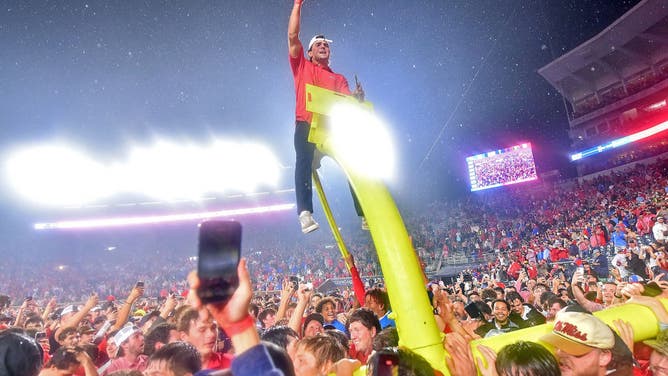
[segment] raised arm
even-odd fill
[[[365,300],[365,287],[358,270],[356,267],[352,254],[348,254],[344,259],[349,269],[352,278],[352,282],[354,294],[361,307],[364,306]]]
[[[300,284],[297,291],[297,296],[298,300],[297,305],[289,321],[288,326],[293,329],[299,334],[301,339],[303,334],[301,328],[302,319],[310,300],[313,293],[313,289],[307,289],[307,286],[303,284]]]
[[[288,37],[289,55],[294,58],[298,56],[298,54],[303,53],[302,49],[303,49],[302,45],[299,39],[300,25],[301,7],[304,0],[294,0],[294,3],[292,11],[290,15],[288,26]]]
[[[49,316],[53,311],[56,306],[56,302],[57,303],[55,298],[51,298],[47,304],[41,317],[44,322],[47,322]]]
[[[54,338],[57,338],[63,328],[68,327],[74,327],[76,328],[83,319],[88,314],[91,309],[97,305],[98,301],[98,296],[96,293],[92,293],[87,301],[81,310],[71,317],[58,328],[55,332]]]
[[[122,306],[119,308],[115,324],[113,325],[112,330],[120,330],[124,326],[131,314],[132,306],[136,300],[144,294],[144,287],[136,286],[133,288]]]
[[[239,281],[239,285],[235,292],[227,303],[223,304],[218,303],[208,304],[207,307],[226,333],[230,336],[236,355],[243,353],[252,347],[260,343],[260,338],[255,325],[255,321],[249,313],[249,306],[253,294],[251,284],[250,275],[247,268],[247,261],[245,258],[240,260],[237,270]]]
[[[160,311],[160,317],[165,320],[169,319],[169,314],[175,309],[178,303],[175,295],[174,294],[170,294],[166,299],[164,304]]]
[[[597,311],[601,309],[600,305],[590,301],[585,298],[582,288],[579,283],[579,278],[584,276],[583,274],[577,271],[573,275],[571,283],[572,293],[576,300],[578,304],[579,304],[584,308],[591,312]]]
[[[285,277],[282,284],[282,288],[281,292],[280,303],[275,317],[276,321],[278,321],[284,318],[286,314],[287,308],[292,297],[296,292],[293,288],[292,283],[288,277]]]
[[[15,321],[13,326],[17,327],[19,326],[23,327],[22,323],[25,310],[27,310],[31,299],[26,298],[20,307],[17,313]]]

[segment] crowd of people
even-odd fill
[[[232,289],[214,288],[200,280],[196,272],[197,260],[187,254],[116,252],[89,255],[63,264],[31,258],[29,252],[0,263],[0,376],[69,375],[239,375],[351,375],[363,366],[372,375],[435,375],[447,372],[455,376],[494,375],[658,375],[668,373],[668,314],[662,302],[668,295],[668,161],[661,159],[650,165],[639,164],[582,182],[539,183],[478,194],[452,201],[440,201],[403,215],[425,275],[424,291],[416,291],[414,299],[430,299],[428,313],[443,339],[444,360],[430,362],[420,355],[423,349],[403,347],[395,317],[411,310],[393,306],[389,294],[382,285],[382,273],[371,237],[360,229],[347,240],[349,256],[341,258],[336,247],[307,239],[287,243],[277,231],[247,251],[236,267],[237,281]],[[312,217],[311,174],[314,144],[307,142],[311,116],[305,107],[305,82],[364,99],[360,83],[351,93],[345,78],[329,69],[329,40],[323,35],[313,36],[306,51],[299,39],[301,0],[295,0],[288,25],[288,44],[297,97],[295,141],[297,206],[302,233],[310,233],[319,227]],[[530,154],[507,153],[477,166],[480,183],[487,186],[536,175]],[[641,76],[624,89],[614,88],[602,95],[603,101],[577,107],[575,116],[634,93],[666,76],[663,68],[658,75]],[[512,333],[549,322],[548,330],[536,341],[510,341],[497,351],[473,341]],[[650,330],[629,316],[608,324],[591,313],[630,304],[645,308],[644,317],[657,324]],[[456,255],[463,258],[462,270],[451,277],[432,272]],[[332,288],[324,289],[325,281],[344,278]],[[636,340],[642,325],[642,335],[655,338]]]
[[[39,369],[44,375],[68,369],[74,374],[120,374],[129,370],[163,369],[175,366],[196,371],[230,368],[244,375],[234,364],[268,356],[265,362],[252,363],[270,369],[281,367],[284,374],[348,374],[361,365],[379,367],[378,356],[396,358],[400,367],[412,367],[414,374],[434,374],[430,364],[407,348],[396,349],[398,338],[386,291],[363,281],[380,273],[371,242],[360,232],[349,247],[356,260],[336,258],[336,248],[314,246],[302,250],[254,250],[239,264],[241,298],[227,304],[238,304],[235,317],[221,304],[208,304],[205,310],[191,292],[198,279],[185,276],[197,266],[195,260],[185,257],[172,265],[156,262],[153,270],[129,265],[144,265],[139,258],[114,264],[110,259],[67,266],[75,270],[54,270],[33,263],[28,270],[9,261],[1,265],[3,285],[12,296],[2,299],[0,353],[8,370],[22,359],[10,355],[30,337],[36,346],[22,353],[39,355]],[[585,374],[577,362],[594,350],[602,368],[588,368],[606,373],[661,372],[668,331],[649,343],[657,355],[634,351],[631,325],[622,323],[612,329],[588,313],[630,302],[650,307],[664,329],[668,316],[657,298],[642,295],[668,296],[666,241],[668,237],[667,162],[662,160],[651,166],[635,165],[631,170],[603,175],[582,184],[572,181],[555,186],[519,187],[430,205],[429,215],[406,214],[406,222],[420,256],[442,260],[454,252],[486,263],[470,264],[453,279],[435,279],[426,284],[435,310],[435,320],[445,335],[449,371],[456,375],[472,374],[476,361],[467,342],[553,321],[555,334],[542,342],[555,345],[557,358],[545,351],[555,374]],[[602,342],[581,341],[575,344],[558,342],[560,328],[585,324],[597,333],[605,332]],[[359,272],[349,285],[322,295],[315,290],[325,279],[346,276],[352,263]],[[520,362],[518,348],[495,353],[490,348],[478,347],[483,356],[500,370],[504,362]],[[532,354],[544,354],[540,344],[522,342],[512,346],[532,348]],[[100,278],[99,262],[105,263],[110,279]],[[275,344],[260,342],[261,337]]]
[[[486,158],[474,161],[473,164],[475,175],[475,184],[474,188],[480,188],[496,186],[515,182],[519,182],[537,178],[536,170],[532,153],[530,149],[520,149],[520,150],[502,153]]]
[[[593,95],[576,103],[572,114],[573,118],[578,118],[614,102],[641,91],[665,79],[668,75],[668,66],[664,65],[655,71],[648,71],[641,74],[628,81],[625,85],[621,83],[600,93],[600,99]]]
[[[648,244],[657,213],[665,213],[666,161],[661,160],[652,166],[637,165],[632,170],[603,175],[581,185],[571,181],[548,188],[542,186],[507,188],[502,192],[486,192],[455,201],[442,201],[431,204],[428,208],[404,213],[405,223],[424,266],[431,271],[455,255],[462,255],[466,263],[493,260],[482,271],[489,273],[496,266],[504,266],[509,260],[508,254],[514,252],[525,253],[527,261],[541,261],[547,249],[553,262],[579,252],[585,258],[592,258],[596,248],[604,249],[604,254],[614,257],[613,246],[621,240],[615,237],[617,226],[644,245]],[[22,298],[31,296],[38,300],[47,300],[53,297],[65,302],[82,302],[92,291],[104,297],[122,295],[126,286],[138,280],[146,281],[147,296],[164,298],[169,292],[181,292],[186,289],[185,275],[197,265],[188,252],[168,256],[148,251],[144,253],[97,253],[86,255],[59,270],[59,264],[25,256],[8,259],[0,265],[1,294],[8,295],[18,306]],[[350,276],[338,250],[330,244],[319,244],[308,240],[274,246],[271,239],[264,239],[267,246],[247,252],[255,291],[279,291],[282,277],[286,275],[298,275],[302,280],[313,283],[316,288],[325,280]],[[373,246],[366,232],[359,231],[346,240],[361,275],[365,280],[382,275]],[[105,265],[106,275],[100,275],[98,265]],[[151,268],[144,268],[146,259],[151,259]]]
[[[434,375],[441,372],[414,351],[400,346],[388,293],[382,288],[356,289],[354,296],[321,296],[308,284],[284,278],[277,298],[255,294],[246,258],[238,266],[239,288],[225,300],[204,305],[198,300],[200,283],[195,272],[188,276],[187,295],[169,294],[163,299],[146,299],[144,285],[136,283],[122,299],[101,298],[92,293],[84,303],[59,306],[54,298],[44,305],[26,298],[8,322],[5,317],[0,328],[0,375],[167,375],[207,375],[230,369],[234,375],[350,375],[364,364],[370,374],[378,375],[395,367],[398,375]],[[625,279],[601,277],[593,266],[575,256],[568,265],[582,265],[570,272],[555,260],[556,268],[545,275],[532,272],[531,263],[515,272],[511,264],[505,271],[504,282],[491,275],[468,275],[463,273],[451,284],[433,281],[426,285],[434,310],[434,319],[445,340],[447,370],[454,375],[477,375],[476,366],[485,374],[603,375],[661,374],[668,360],[668,315],[660,299],[668,297],[668,282],[663,277],[668,270],[668,263],[660,262],[654,267],[645,267],[646,279],[634,274]],[[634,342],[634,325],[620,319],[611,327],[591,313],[624,304],[634,304],[647,307],[661,329],[655,339]],[[469,342],[536,326],[551,321],[552,327],[536,342],[512,341],[497,353],[489,347]],[[654,239],[646,249],[648,258],[666,251],[666,239]],[[554,354],[542,345],[552,345]],[[471,348],[476,348],[480,355],[474,355]],[[362,284],[358,276],[353,283]],[[668,227],[661,234],[668,235]]]

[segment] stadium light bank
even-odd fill
[[[7,173],[6,178],[16,193],[24,200],[43,206],[81,206],[123,193],[137,194],[165,201],[184,199],[196,200],[207,193],[252,192],[261,187],[276,187],[280,178],[282,165],[268,147],[255,142],[227,141],[213,140],[207,145],[196,145],[191,143],[160,140],[152,145],[132,148],[124,160],[102,163],[71,145],[57,142],[20,148],[8,156],[5,163]]]

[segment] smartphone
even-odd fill
[[[394,376],[398,375],[399,361],[399,356],[396,351],[387,349],[383,349],[378,352],[376,356],[375,361],[373,365],[373,376]]]
[[[224,220],[211,220],[200,223],[199,228],[198,255],[198,276],[200,280],[200,285],[196,292],[203,303],[224,303],[228,301],[238,286],[237,268],[240,256],[242,228],[240,222]]]
[[[135,286],[137,288],[144,288],[144,286],[145,286],[143,281],[138,281]]]
[[[660,295],[662,292],[662,288],[655,282],[650,282],[645,285],[644,286],[644,290],[642,294],[644,296],[654,297]]]
[[[290,276],[289,279],[292,286],[293,291],[297,291],[299,283],[299,278],[296,276]]]
[[[464,307],[470,319],[483,319],[483,314],[475,303],[476,302],[471,302]]]
[[[47,333],[43,331],[39,332],[36,332],[35,335],[35,339],[38,343],[41,340],[46,339],[48,338]]]

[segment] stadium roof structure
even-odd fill
[[[615,86],[624,84],[641,73],[654,70],[668,59],[668,3],[664,0],[643,0],[597,35],[541,68],[537,71],[572,104],[589,97],[596,96],[602,91]]]

